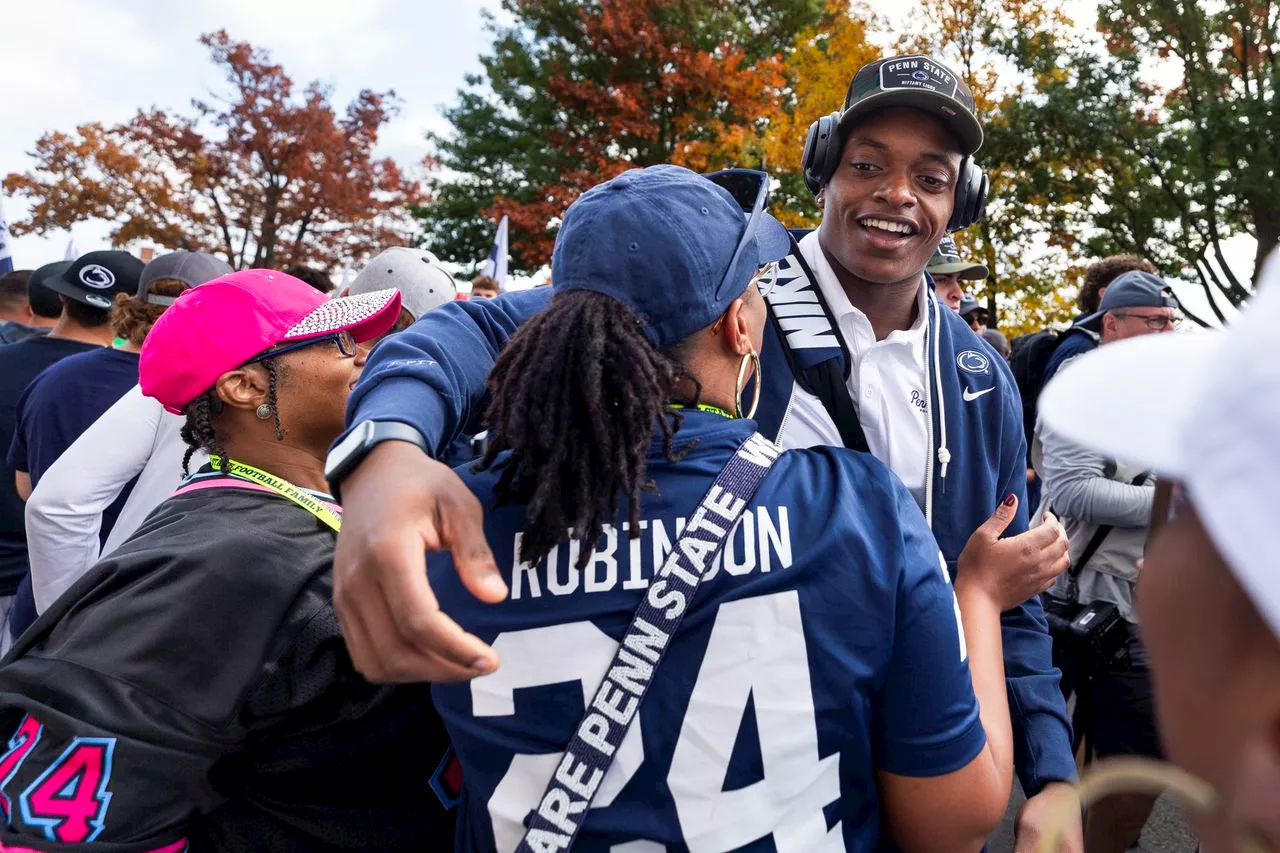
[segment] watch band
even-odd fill
[[[357,425],[333,447],[326,460],[325,473],[332,494],[340,504],[340,484],[374,447],[385,441],[402,441],[415,445],[425,453],[431,456],[427,440],[419,430],[407,424],[396,421],[366,421]]]

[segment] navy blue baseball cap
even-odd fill
[[[663,165],[630,170],[585,192],[566,210],[555,244],[552,260],[552,280],[555,291],[588,290],[616,298],[641,316],[647,337],[657,348],[670,345],[715,322],[743,292],[760,267],[788,256],[791,242],[785,228],[766,212],[729,275],[728,267],[746,230],[747,216],[727,190],[694,172],[678,166]]]
[[[1096,313],[1078,321],[1077,325],[1093,321],[1107,313],[1126,308],[1140,307],[1177,308],[1178,302],[1167,283],[1157,275],[1140,270],[1130,270],[1118,276],[1108,285],[1099,305],[1099,309]]]

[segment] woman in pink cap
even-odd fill
[[[208,283],[181,296],[152,329],[140,356],[142,391],[186,418],[182,437],[211,458],[122,545],[56,602],[16,644],[0,673],[0,746],[0,804],[7,826],[0,840],[3,850],[78,850],[91,841],[115,851],[374,850],[449,849],[453,819],[446,809],[447,745],[425,686],[393,689],[370,686],[351,666],[331,604],[333,548],[341,512],[326,491],[322,459],[343,425],[345,401],[364,364],[364,343],[386,334],[400,313],[400,294],[389,289],[333,301],[288,274],[250,269]]]

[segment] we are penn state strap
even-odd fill
[[[755,432],[740,445],[693,512],[663,566],[655,574],[596,693],[528,822],[525,834],[516,853],[545,853],[569,850],[586,816],[587,811],[652,681],[653,674],[689,608],[701,582],[781,451],[775,444]]]

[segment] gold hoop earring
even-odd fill
[[[752,419],[755,415],[760,400],[762,379],[758,355],[753,351],[743,356],[738,375],[735,392],[735,415],[740,418]],[[746,414],[742,413],[742,396],[747,376],[747,368],[749,364],[753,367],[755,379],[753,398],[750,409]]]

